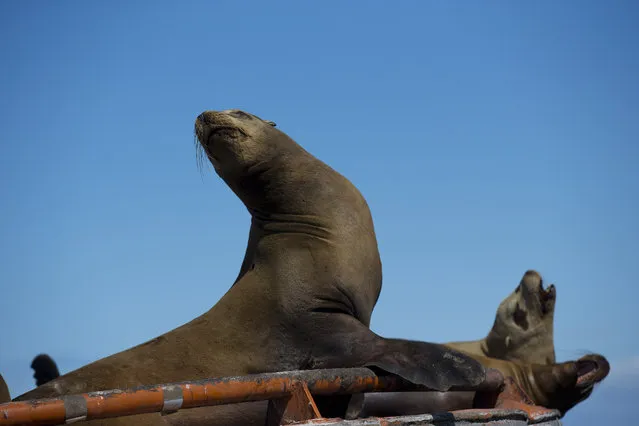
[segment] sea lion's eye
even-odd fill
[[[229,127],[219,127],[212,130],[211,136],[214,136],[218,138],[237,139],[240,135],[240,131],[237,129]]]
[[[273,127],[276,127],[276,123],[272,121],[265,120],[265,122]]]

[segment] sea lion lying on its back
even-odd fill
[[[554,284],[544,289],[542,276],[536,271],[530,269],[524,275],[515,291],[499,304],[493,327],[486,338],[475,342],[451,342],[446,345],[474,356],[485,366],[499,369],[504,375],[513,375],[536,404],[560,410],[563,414],[589,396],[597,383],[601,382],[609,373],[609,364],[605,357],[595,354],[585,356],[576,361],[576,366],[570,362],[557,365],[565,365],[559,372],[555,366],[555,375],[561,378],[556,385],[547,379],[532,381],[537,375],[545,375],[543,365],[552,366],[556,361],[554,343],[554,313],[556,302],[556,290]],[[519,368],[507,363],[502,363],[497,360],[514,361]],[[574,379],[575,373],[578,378]]]
[[[22,396],[18,400],[59,396],[65,394],[207,378],[291,370],[369,366],[437,390],[446,390],[453,386],[474,386],[486,381],[485,369],[471,357],[439,344],[380,337],[369,329],[370,318],[382,286],[382,270],[372,218],[366,201],[351,182],[305,150],[272,123],[240,110],[206,111],[197,118],[195,126],[199,144],[219,175],[244,204],[252,217],[246,253],[238,277],[226,294],[206,313],[186,324],[146,343],[105,358],[62,376]],[[172,424],[263,424],[266,404],[255,403],[233,407],[209,407],[181,411],[166,417],[154,414],[100,421],[99,424],[153,425],[168,422]],[[345,410],[345,398],[329,398],[319,409]],[[225,410],[236,410],[224,419]]]
[[[609,363],[603,356],[594,354],[585,356],[576,361],[555,364],[553,329],[556,292],[554,285],[544,290],[541,276],[535,271],[529,270],[524,275],[518,287],[499,306],[493,327],[485,339],[467,342],[451,342],[446,345],[469,354],[481,362],[484,366],[497,369],[506,376],[512,376],[536,404],[559,410],[563,414],[590,395],[595,385],[601,382],[609,373]],[[437,393],[395,392],[389,393],[366,394],[362,410],[357,414],[361,416],[384,416],[417,414],[426,412],[459,410],[472,407],[474,392]]]

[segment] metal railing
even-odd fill
[[[559,412],[532,405],[527,397],[511,378],[505,378],[495,370],[488,370],[487,381],[476,387],[454,388],[449,391],[476,391],[480,408],[446,413],[386,418],[346,419],[324,419],[318,409],[313,396],[357,394],[372,392],[391,392],[432,391],[426,387],[414,385],[396,376],[379,376],[367,368],[308,370],[261,374],[174,383],[120,390],[119,389],[68,395],[57,398],[23,401],[0,404],[0,425],[54,425],[148,413],[170,414],[184,409],[256,401],[269,400],[265,424],[269,426],[287,424],[309,425],[313,424],[355,426],[374,425],[443,424],[486,424],[523,425],[531,424],[560,425]]]

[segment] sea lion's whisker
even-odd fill
[[[200,142],[197,133],[197,129],[194,133],[194,141],[196,153],[196,161],[197,167],[202,179],[203,179],[203,170],[206,164],[207,164],[204,160],[205,157],[211,159],[203,146]]]

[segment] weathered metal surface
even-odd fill
[[[520,388],[511,376],[504,379],[504,388],[499,394],[494,407],[499,409],[516,410],[521,410],[527,414],[530,424],[547,424],[544,422],[552,422],[560,418],[560,411],[548,409],[547,408],[535,405],[531,398]],[[555,425],[560,423],[551,423]]]
[[[512,380],[504,380],[502,375],[495,370],[488,370],[487,379],[481,386],[451,389],[461,391],[477,391],[479,405],[487,409],[466,410],[450,413],[397,417],[348,420],[322,418],[311,395],[336,395],[391,391],[430,391],[427,387],[413,385],[395,376],[377,376],[368,368],[309,370],[252,375],[140,387],[136,389],[100,391],[57,398],[0,404],[0,425],[34,425],[61,424],[94,419],[116,417],[155,412],[166,414],[189,408],[251,401],[270,400],[267,418],[268,426],[284,424],[309,425],[441,425],[489,424],[494,425],[519,425],[536,424],[550,426],[559,425],[559,413],[540,407],[531,406],[529,399]]]
[[[269,400],[267,415],[266,426],[288,425],[297,422],[312,419],[318,419],[322,417],[312,396],[305,382],[298,382],[293,385],[293,391],[289,397]]]
[[[426,387],[414,385],[395,376],[377,376],[370,369],[364,368],[349,369],[306,370],[252,375],[139,387],[134,389],[91,392],[73,396],[75,398],[85,398],[86,412],[82,414],[89,420],[156,412],[163,412],[167,403],[170,413],[180,409],[252,401],[277,399],[289,396],[293,392],[295,382],[305,382],[311,393],[318,395],[331,395],[348,394],[377,391],[429,391]],[[72,396],[63,398],[36,400],[0,404],[0,425],[63,424],[77,414],[68,412],[64,401]],[[480,386],[471,388],[456,388],[455,390],[497,389],[501,384],[501,380],[495,381],[495,377],[489,375],[489,379]],[[180,388],[182,393],[181,405],[179,395]]]
[[[489,426],[525,426],[529,425],[544,426],[562,426],[558,417],[539,422],[532,422],[525,411],[517,410],[489,409],[491,410],[464,410],[447,413],[378,418],[376,417],[350,420],[336,419],[318,419],[295,423],[294,426],[418,426]]]
[[[506,377],[502,388],[497,393],[490,389],[484,389],[484,392],[478,392],[477,404],[492,408],[462,410],[446,413],[428,414],[379,418],[373,417],[362,419],[347,420],[341,419],[316,419],[294,423],[297,426],[310,426],[314,425],[323,426],[415,426],[419,425],[428,426],[464,426],[468,425],[481,426],[523,426],[527,425],[548,426],[561,426],[561,416],[559,411],[533,405],[532,401],[511,377]]]

